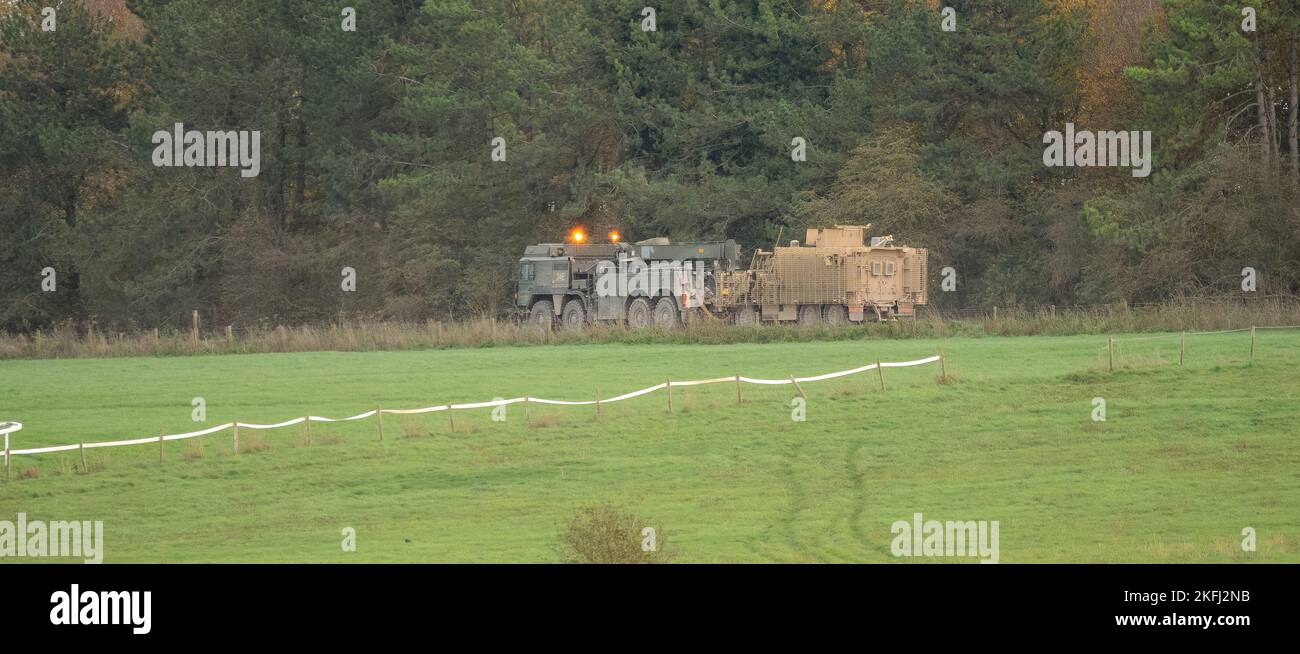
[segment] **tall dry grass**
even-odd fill
[[[1285,296],[1244,302],[1240,299],[1184,300],[1142,306],[1045,307],[923,312],[919,319],[878,324],[804,327],[791,325],[737,326],[714,320],[699,320],[677,330],[631,330],[617,326],[596,325],[580,330],[547,331],[533,325],[488,318],[453,323],[425,322],[348,321],[324,325],[229,327],[195,333],[188,330],[103,331],[91,325],[64,324],[52,329],[23,334],[0,333],[0,359],[148,356],[319,351],[361,351],[516,346],[579,343],[671,344],[678,343],[719,344],[886,338],[941,338],[959,336],[1059,335],[1181,331],[1207,331],[1262,326],[1300,325],[1300,301]]]

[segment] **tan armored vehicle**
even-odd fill
[[[789,247],[775,247],[772,252],[756,251],[749,270],[719,273],[716,303],[719,308],[732,314],[736,322],[742,324],[763,321],[796,321],[801,324],[815,324],[889,320],[901,317],[915,317],[915,306],[926,304],[927,252],[924,248],[895,246],[891,236],[871,237],[869,244],[865,238],[870,225],[807,230],[804,244],[792,240]]]

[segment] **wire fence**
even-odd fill
[[[1241,295],[1221,296],[1173,301],[1139,302],[1115,302],[1099,304],[1017,304],[1002,306],[962,307],[941,307],[927,305],[919,309],[920,317],[942,320],[1019,318],[1064,316],[1072,314],[1098,316],[1104,316],[1128,313],[1147,313],[1192,308],[1209,310],[1215,308],[1238,307],[1265,307],[1292,308],[1300,306],[1300,297],[1287,294]]]
[[[343,418],[309,415],[273,423],[261,423],[234,421],[195,431],[131,439],[89,442],[29,448],[10,449],[10,435],[24,429],[21,422],[0,422],[0,433],[4,438],[5,478],[9,478],[12,456],[81,451],[83,456],[86,449],[151,444],[157,444],[206,436],[233,429],[234,452],[239,452],[239,434],[241,429],[270,430],[306,423],[309,436],[311,424],[356,421],[378,416],[379,422],[379,438],[383,439],[383,415],[409,415],[489,408],[518,404],[532,404],[570,406],[595,406],[598,412],[601,406],[631,399],[664,390],[668,392],[668,408],[672,407],[672,388],[727,383],[736,383],[738,399],[741,384],[765,385],[794,385],[803,396],[799,383],[811,383],[878,370],[884,388],[883,368],[908,367],[940,362],[945,379],[947,375],[943,354],[915,360],[898,362],[877,362],[854,368],[811,376],[780,379],[765,379],[737,375],[699,380],[671,380],[605,399],[579,400],[561,400],[528,396],[467,403],[453,403],[410,409],[374,409]],[[1300,325],[1271,325],[1234,329],[1172,333],[1120,338],[1108,337],[1107,344],[1099,347],[1099,352],[1107,351],[1109,359],[1108,369],[1113,371],[1116,364],[1116,345],[1135,342],[1179,339],[1179,365],[1184,364],[1186,337],[1250,332],[1249,357],[1253,362],[1256,346],[1256,331],[1263,329],[1300,329]]]
[[[1116,345],[1120,344],[1145,341],[1179,339],[1179,365],[1183,365],[1186,357],[1185,337],[1228,334],[1249,332],[1250,336],[1249,345],[1249,360],[1254,361],[1255,355],[1257,330],[1270,329],[1300,329],[1300,325],[1274,325],[1270,326],[1253,326],[1246,328],[1209,331],[1185,332],[1121,338],[1109,337],[1106,345],[1099,346],[1098,351],[1107,351],[1109,359],[1108,369],[1114,370],[1116,358]]]

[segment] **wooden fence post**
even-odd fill
[[[226,334],[228,343],[233,344],[234,340],[233,335],[233,326],[228,324],[226,328]]]
[[[306,443],[309,447],[312,442],[312,426],[311,415],[307,416],[305,421],[306,439]]]
[[[526,424],[527,427],[531,427],[530,403],[530,396],[526,395],[524,399],[524,404]]]
[[[164,442],[163,438],[165,431],[160,428],[160,434],[158,439],[159,445],[159,460],[160,464],[164,462]]]
[[[941,366],[941,379],[946,382],[947,380],[946,364],[946,360],[943,351],[940,349],[938,353]]]
[[[1251,339],[1250,344],[1250,359],[1253,363],[1255,349],[1256,331],[1256,327],[1252,325],[1250,332]]]
[[[233,453],[238,456],[239,450],[239,430],[240,426],[237,420],[234,425],[233,436]]]
[[[1182,366],[1184,365],[1185,346],[1185,332],[1180,332],[1180,348],[1179,365]]]
[[[881,390],[884,391],[886,390],[885,383],[883,376],[883,367],[879,359],[877,361],[877,367]]]
[[[806,399],[806,395],[796,380],[792,374],[789,378],[795,387],[800,397]]]
[[[82,471],[85,475],[88,471],[84,448],[84,442],[79,442],[79,449],[81,461]]]
[[[449,421],[449,428],[452,433],[454,433],[456,429],[455,426],[453,412],[449,404],[447,409],[447,413]]]
[[[383,418],[383,414],[381,408],[376,408],[376,414],[378,418],[378,427],[379,441],[383,443],[384,437]]]
[[[595,401],[596,415],[599,416],[601,415],[601,399],[598,384],[595,388]]]
[[[197,345],[199,340],[199,312],[196,310],[192,310],[192,340],[195,345]]]
[[[5,480],[6,482],[10,481],[11,473],[11,462],[12,456],[11,451],[7,443],[7,434],[6,437],[6,444],[4,453],[5,465]]]
[[[666,384],[665,388],[667,392],[667,408],[669,413],[672,414],[672,399],[671,382],[670,378],[666,378]]]
[[[735,376],[736,382],[737,403],[742,405],[743,401],[742,388],[742,384],[739,373]]]
[[[1114,366],[1114,340],[1113,336],[1108,337],[1109,368],[1109,371],[1113,372]]]

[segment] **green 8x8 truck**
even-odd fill
[[[531,322],[548,327],[558,322],[566,328],[577,328],[594,323],[625,324],[633,328],[653,326],[672,328],[691,318],[713,302],[718,272],[737,269],[740,248],[734,241],[677,243],[661,238],[631,243],[614,242],[603,244],[585,243],[585,237],[572,242],[529,245],[517,265],[515,302]]]

